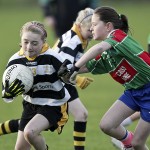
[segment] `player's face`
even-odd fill
[[[99,16],[95,14],[93,14],[92,19],[92,24],[91,28],[93,36],[93,39],[96,40],[102,40],[106,39],[109,32],[108,31],[108,27],[107,23],[105,23],[102,21],[101,21]]]
[[[23,51],[24,51],[24,55],[31,58],[34,57],[38,56],[40,53],[42,49],[44,43],[42,39],[41,40],[41,36],[42,35],[38,34],[28,31],[24,31],[26,32],[23,32],[21,39],[21,43]]]
[[[91,28],[91,24],[90,23],[85,26],[83,25],[82,24],[80,28],[82,29],[80,31],[82,36],[84,40],[91,40],[92,38],[92,33],[90,29]]]

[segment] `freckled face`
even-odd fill
[[[38,34],[28,31],[24,31],[21,38],[21,42],[22,48],[24,52],[24,55],[28,57],[35,57],[39,55],[42,49],[44,42],[41,38],[41,36],[42,35]]]
[[[93,14],[92,19],[92,24],[91,28],[93,36],[93,39],[96,40],[102,40],[106,39],[106,38],[108,34],[106,22],[105,24],[104,22],[100,20],[100,18],[97,14]]]

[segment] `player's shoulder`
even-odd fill
[[[59,60],[61,60],[61,55],[53,49],[51,48],[50,47],[47,51],[40,55],[47,55],[49,58],[54,57]]]
[[[19,51],[15,53],[10,57],[9,61],[10,61],[21,58],[22,57],[24,56],[19,55]]]
[[[43,53],[39,55],[58,55],[58,54],[54,49],[50,48],[48,48],[47,51],[46,51]]]
[[[68,47],[72,49],[75,49],[80,43],[81,45],[81,41],[80,38],[74,31],[70,30],[69,31],[62,35],[61,40],[62,40],[62,44],[61,47]]]

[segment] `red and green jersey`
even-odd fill
[[[121,30],[118,29],[113,31],[105,41],[111,44],[112,48],[108,50],[103,52],[101,55],[94,59],[88,62],[86,65],[89,71],[93,74],[100,74],[109,73],[113,79],[120,83],[121,84],[126,88],[124,89],[137,89],[150,82],[150,58],[149,54],[145,51],[143,49],[136,41],[132,39],[132,37],[128,35]]]

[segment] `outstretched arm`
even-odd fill
[[[104,51],[111,48],[111,45],[109,43],[102,41],[102,42],[97,44],[92,47],[78,60],[75,65],[77,68],[80,68],[86,64],[89,60],[93,59],[98,55],[103,53],[101,52],[105,52]]]

